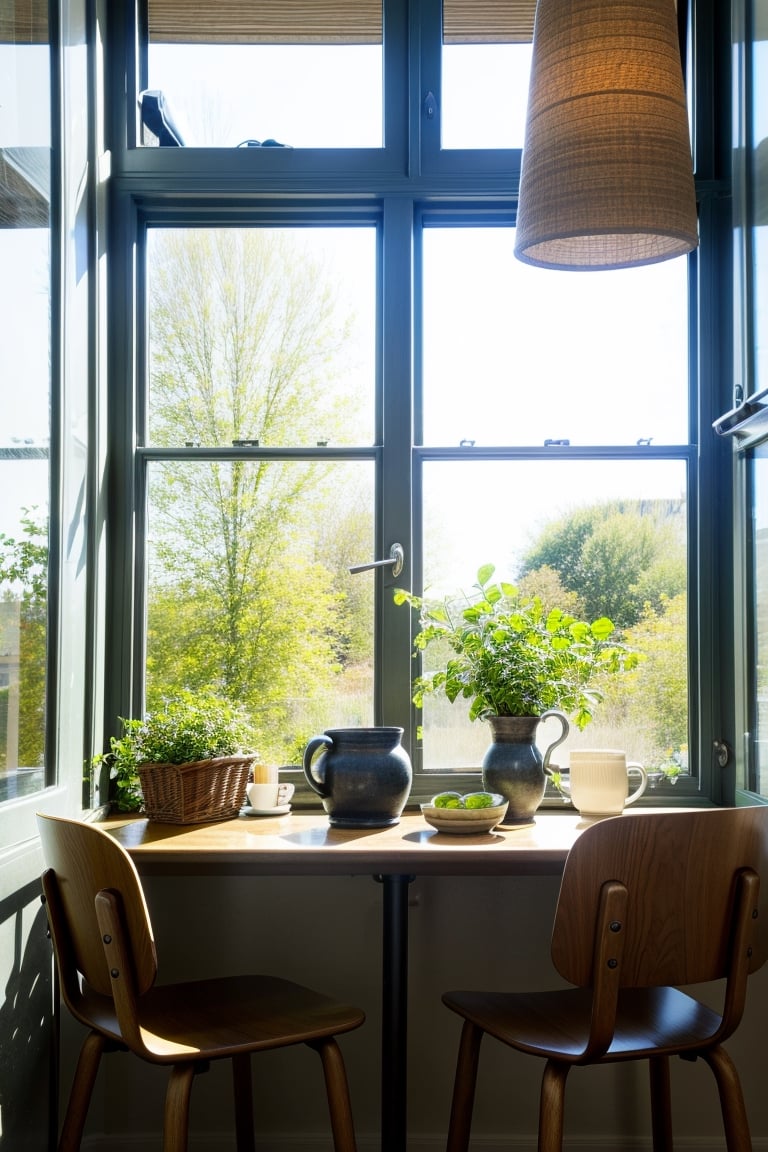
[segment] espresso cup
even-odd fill
[[[625,751],[594,749],[573,749],[570,754],[570,767],[568,789],[572,802],[582,816],[589,817],[601,817],[619,815],[627,805],[636,802],[645,791],[648,783],[647,771],[637,762],[627,762]],[[634,790],[628,795],[629,780],[630,776],[639,776],[639,781]]]
[[[289,783],[280,783],[276,780],[268,783],[255,782],[248,784],[246,792],[250,806],[256,811],[267,811],[290,802],[294,792],[294,785]]]

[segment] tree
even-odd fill
[[[177,687],[212,688],[248,706],[263,735],[262,750],[277,756],[291,741],[297,710],[332,684],[340,669],[339,635],[352,629],[331,567],[316,555],[313,542],[327,506],[344,500],[335,466],[307,460],[167,461],[150,467],[150,559],[147,661],[148,704]],[[152,444],[226,446],[237,440],[259,440],[261,445],[290,446],[316,443],[317,429],[339,428],[343,410],[333,388],[334,357],[344,346],[348,331],[319,267],[303,258],[284,236],[260,229],[165,232],[157,239],[151,274],[151,370],[149,424]],[[342,415],[349,427],[348,397]]]
[[[0,650],[12,655],[15,648],[18,654],[18,766],[38,767],[44,763],[45,740],[48,553],[47,522],[35,517],[36,509],[23,509],[20,539],[0,533]],[[0,695],[0,710],[5,736],[0,742],[0,764],[7,768],[17,766],[7,764],[9,689],[5,688]]]
[[[641,657],[636,667],[623,677],[620,685],[607,678],[599,684],[603,696],[598,719],[606,732],[625,734],[623,740],[650,764],[663,760],[670,753],[688,744],[686,549],[683,501],[665,501],[612,501],[583,508],[548,525],[523,558],[521,583],[546,598],[556,579],[577,598],[582,614],[589,618],[605,613],[618,625],[622,640]]]
[[[544,566],[557,572],[564,588],[578,594],[588,619],[607,614],[622,629],[631,627],[641,619],[647,602],[660,608],[663,599],[677,595],[686,588],[686,565],[684,505],[681,501],[615,501],[582,508],[548,525],[523,558],[520,576],[531,575]]]
[[[625,641],[643,655],[643,660],[628,674],[622,689],[620,703],[613,685],[606,685],[606,704],[620,707],[628,724],[638,730],[645,730],[660,753],[672,753],[688,745],[687,618],[687,597],[681,593],[671,598],[663,597],[660,609],[647,603],[642,617],[636,626],[625,633]]]

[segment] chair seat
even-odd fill
[[[593,1001],[591,988],[568,988],[536,993],[500,993],[461,991],[444,993],[443,1001],[448,1007],[502,1042],[530,1054],[578,1064],[588,1041]],[[720,1016],[679,989],[664,987],[627,989],[620,993],[613,1041],[602,1060],[609,1061],[627,1060],[697,1049],[715,1033],[721,1022]]]
[[[247,975],[155,986],[142,997],[139,1006],[139,1021],[147,1051],[147,1058],[159,1064],[177,1064],[189,1061],[220,1058],[320,1039],[355,1029],[364,1022],[364,1013],[355,1007],[343,1004],[290,981],[265,975]],[[85,990],[88,1021],[117,1041],[122,1040],[113,1001],[90,990]]]

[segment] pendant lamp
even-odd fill
[[[515,255],[525,263],[564,270],[612,269],[653,263],[690,252],[698,243],[696,205],[687,114],[674,0],[537,0],[530,87],[520,186]]]

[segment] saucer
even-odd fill
[[[240,814],[247,816],[270,816],[286,814],[291,810],[291,803],[286,803],[275,807],[264,809],[260,809],[254,808],[247,804],[240,809]]]

